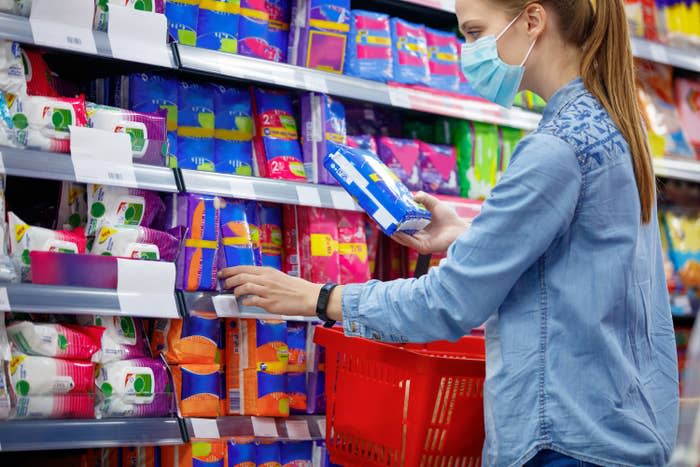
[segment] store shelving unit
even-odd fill
[[[195,311],[216,313],[220,317],[242,318],[249,319],[269,319],[289,321],[321,322],[317,317],[286,316],[270,314],[259,308],[255,307],[243,306],[241,300],[237,300],[232,294],[220,292],[200,292],[182,292],[182,307],[185,312]]]
[[[175,445],[184,443],[180,419],[174,418],[129,418],[127,419],[78,420],[25,420],[7,421],[0,423],[0,439],[2,443],[0,451],[29,451],[134,446]]]
[[[654,166],[656,174],[660,177],[695,182],[700,182],[700,161],[668,158],[658,158],[654,160]]]
[[[632,43],[633,53],[638,57],[657,62],[671,65],[675,67],[697,72],[700,72],[700,51],[697,49],[690,49],[667,46],[640,38],[632,37]]]
[[[281,441],[293,441],[316,440],[324,439],[326,431],[326,420],[324,415],[293,416],[286,418],[275,418],[240,416],[222,417],[215,419],[184,419],[189,439],[204,439],[226,437],[245,437],[274,438]]]

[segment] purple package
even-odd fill
[[[410,190],[415,191],[422,189],[421,179],[420,179],[418,163],[420,153],[420,149],[418,140],[383,137],[379,139],[379,157],[396,175]]]
[[[119,360],[126,360],[138,358],[152,357],[141,319],[123,316],[96,316],[84,315],[78,317],[79,324],[86,326],[97,326],[104,327],[106,331],[102,334],[100,351],[93,356],[93,361],[104,364]]]
[[[114,187],[96,184],[90,184],[87,188],[88,216],[86,235],[95,235],[103,225],[115,226],[113,225],[151,226],[164,208],[163,202],[158,194],[150,191],[134,188]]]
[[[137,226],[101,226],[90,249],[90,254],[145,260],[150,260],[171,262],[175,261],[179,246],[178,239],[172,235],[158,230]]]
[[[458,181],[457,170],[456,153],[454,147],[445,145],[434,145],[420,142],[420,174],[424,191],[431,193],[459,196],[460,192],[460,187]]]
[[[220,203],[217,197],[183,193],[173,196],[173,201],[168,212],[167,223],[170,228],[169,232],[179,238],[183,244],[183,250],[177,259],[177,272],[176,287],[187,291],[208,290],[215,290],[217,285],[217,270],[219,250],[219,241]]]
[[[292,24],[289,38],[288,63],[335,73],[343,73],[347,38],[350,26],[350,0],[295,0],[293,5],[291,18]]]
[[[323,166],[323,160],[328,153],[336,151],[335,145],[346,145],[346,131],[345,110],[342,103],[324,94],[310,92],[302,94],[301,101],[302,141],[305,171],[309,182],[332,185],[337,185],[338,183]]]
[[[88,103],[87,107],[88,123],[90,127],[117,133],[126,133],[131,139],[132,156],[135,163],[164,166],[168,151],[167,134],[167,110],[163,109],[151,114],[131,111],[118,108]]]
[[[166,365],[161,359],[147,358],[138,358],[109,363],[100,367],[95,379],[95,383],[98,389],[99,401],[95,409],[96,418],[111,417],[164,417],[169,415],[174,407],[170,381]]]

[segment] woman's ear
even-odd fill
[[[531,3],[526,8],[523,15],[527,22],[528,34],[533,40],[538,38],[546,28],[548,18],[546,9],[541,3]]]

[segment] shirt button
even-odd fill
[[[351,325],[351,332],[356,333],[357,331],[357,324],[356,322],[352,322]]]
[[[380,340],[381,338],[380,334],[377,332],[373,332],[372,334],[372,338],[375,340]]]

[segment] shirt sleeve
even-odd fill
[[[345,286],[342,297],[343,323],[346,335],[363,337],[390,342],[428,342],[438,340],[456,340],[485,322],[500,306],[520,276],[538,260],[556,238],[568,230],[575,213],[582,187],[582,175],[573,147],[556,137],[542,134],[533,134],[523,139],[516,149],[508,168],[470,228],[454,242],[441,264],[419,279],[405,279],[388,282],[372,281],[366,284]]]

